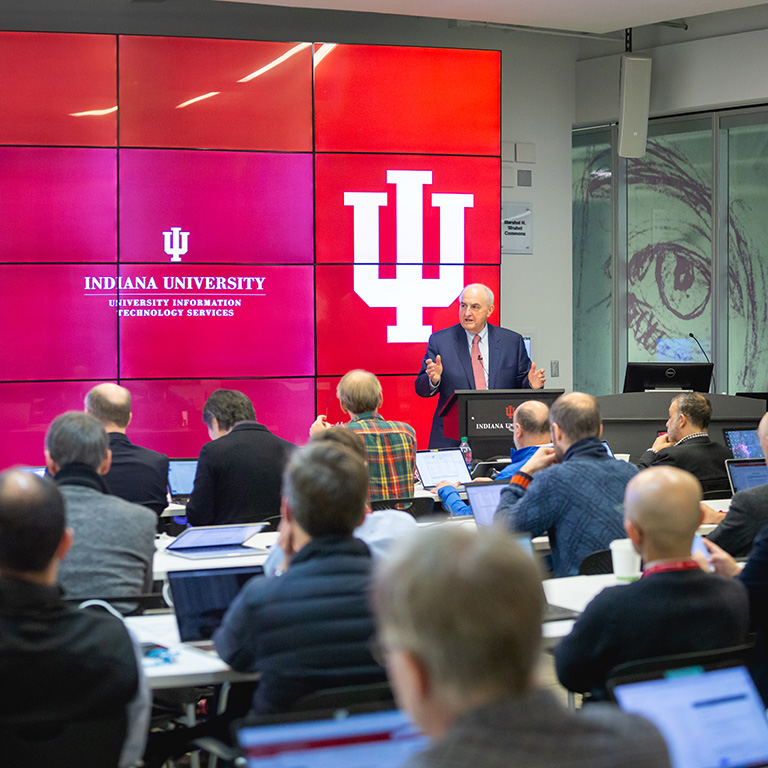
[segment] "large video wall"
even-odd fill
[[[205,398],[218,386],[241,389],[253,399],[258,419],[282,437],[302,444],[317,412],[342,421],[334,390],[341,374],[360,366],[380,375],[384,389],[383,416],[412,422],[425,448],[435,401],[417,398],[412,385],[430,332],[456,322],[460,286],[482,280],[499,293],[500,53],[483,51],[154,37],[0,32],[0,294],[0,410],[5,435],[0,444],[0,465],[42,463],[43,435],[51,419],[64,410],[82,408],[83,395],[98,381],[119,381],[134,393],[134,419],[128,434],[136,441],[174,456],[196,456],[207,435],[200,416]]]

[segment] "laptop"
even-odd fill
[[[480,481],[466,484],[464,488],[471,511],[478,526],[490,526],[493,522],[495,512],[499,504],[501,490],[509,485],[509,481],[491,482]]]
[[[471,482],[471,477],[464,457],[459,448],[417,451],[415,459],[418,473],[424,488],[429,490],[443,480],[453,483],[458,481],[461,485]]]
[[[399,768],[411,755],[425,750],[429,744],[428,738],[414,726],[403,712],[395,710],[349,714],[341,710],[328,714],[321,719],[308,719],[312,716],[304,714],[304,720],[242,727],[237,730],[237,740],[248,768],[277,768],[284,765],[293,768],[326,768],[333,766],[348,768]]]
[[[45,477],[47,466],[25,466],[20,468],[24,471],[33,473],[41,477]]]
[[[185,505],[189,500],[194,484],[198,461],[195,457],[187,459],[169,459],[168,485],[172,500],[175,503]]]
[[[182,642],[205,648],[212,647],[210,641],[214,632],[220,625],[226,610],[245,584],[253,577],[263,576],[263,567],[259,565],[221,568],[213,568],[179,571],[169,571],[167,576],[180,637]]]
[[[190,559],[202,559],[216,557],[233,557],[251,555],[255,553],[254,548],[244,546],[244,542],[267,527],[269,523],[251,523],[238,525],[221,525],[192,527],[185,530],[168,545],[166,551],[171,554]]]
[[[722,428],[725,445],[731,450],[734,459],[753,458],[764,458],[764,454],[756,430],[750,430],[732,429]]]
[[[655,724],[667,742],[673,768],[742,768],[768,765],[768,721],[765,714],[765,707],[745,666],[727,666],[711,669],[694,666],[683,669],[658,671],[638,680],[625,682],[618,680],[611,690],[620,707],[626,711],[644,716]]]
[[[768,467],[764,459],[760,458],[749,458],[745,459],[730,459],[725,462],[732,493],[745,490],[760,485],[768,484]]]

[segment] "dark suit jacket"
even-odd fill
[[[125,434],[112,432],[108,434],[109,440],[109,447],[112,452],[112,462],[110,470],[103,478],[110,493],[126,500],[146,507],[160,515],[167,505],[169,457],[164,454],[133,444]]]
[[[729,490],[730,486],[725,465],[725,460],[733,458],[731,451],[724,446],[711,441],[707,435],[690,439],[681,444],[669,447],[655,453],[649,450],[644,453],[636,465],[641,469],[653,466],[674,466],[689,471],[699,479],[704,492]]]
[[[200,452],[193,490],[186,508],[188,522],[193,525],[229,524],[260,521],[280,515],[281,481],[282,473],[290,453],[295,445],[274,435],[262,424],[248,421],[237,423],[230,433],[203,445]]]
[[[754,538],[768,522],[768,485],[761,485],[736,493],[733,497],[726,516],[715,529],[707,537],[735,557],[746,557],[752,548]]]
[[[431,334],[415,385],[416,393],[424,398],[439,395],[433,421],[429,444],[430,448],[458,446],[458,441],[443,437],[443,420],[438,414],[455,390],[475,388],[466,330],[459,324]],[[488,342],[490,363],[489,376],[489,389],[506,389],[529,388],[528,374],[531,364],[521,335],[516,332],[489,324]],[[435,361],[437,354],[441,356],[443,371],[439,387],[432,393],[429,378],[426,373],[426,362],[428,358]]]
[[[757,633],[756,642],[750,666],[750,671],[764,702],[768,702],[768,526],[763,528],[754,541],[754,545],[747,562],[739,578],[746,587],[749,595],[751,618],[751,629]]]

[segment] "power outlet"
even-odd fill
[[[554,360],[550,362],[551,378],[555,378],[559,377],[559,360]]]

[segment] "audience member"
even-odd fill
[[[549,409],[544,403],[534,400],[529,400],[517,407],[513,415],[513,437],[514,447],[510,454],[510,464],[502,469],[495,478],[496,481],[510,480],[528,459],[543,445],[551,445],[550,438]],[[444,507],[453,515],[470,515],[470,507],[462,501],[458,491],[458,483],[450,483],[443,481],[437,484],[436,489]]]
[[[112,458],[110,469],[103,479],[111,493],[124,499],[152,509],[159,517],[167,505],[167,493],[169,460],[166,455],[135,444],[127,437],[126,431],[132,419],[131,394],[128,389],[113,383],[103,383],[92,388],[87,394],[85,400],[85,411],[101,422],[107,432]]]
[[[368,477],[364,462],[348,448],[326,441],[310,443],[294,453],[285,471],[283,491],[281,545],[291,561],[284,575],[273,579],[256,578],[247,583],[229,609],[213,638],[219,655],[236,670],[262,673],[252,703],[259,714],[288,710],[298,698],[317,689],[384,680],[384,671],[373,661],[368,644],[374,628],[367,600],[372,555],[366,544],[352,535],[365,513]]]
[[[674,466],[647,469],[632,479],[626,487],[624,521],[627,534],[644,562],[643,577],[634,583],[606,589],[594,598],[576,622],[571,633],[556,647],[555,654],[557,674],[562,684],[571,691],[588,692],[596,699],[605,698],[607,677],[613,668],[624,662],[675,654],[718,649],[745,642],[749,620],[748,599],[742,585],[702,571],[691,555],[693,537],[701,520],[701,486],[693,475]]]
[[[45,438],[45,455],[48,472],[54,478],[65,500],[67,524],[74,532],[74,543],[66,560],[59,569],[59,582],[69,597],[111,597],[132,596],[149,591],[152,581],[152,561],[155,549],[154,541],[157,521],[156,515],[146,508],[109,494],[102,478],[109,470],[111,458],[105,429],[92,415],[77,411],[70,411],[59,416],[51,423]]]
[[[370,482],[369,494],[372,501],[413,496],[416,437],[414,429],[405,422],[384,420],[378,412],[383,402],[382,388],[378,378],[374,374],[359,369],[348,372],[340,381],[337,387],[337,395],[343,412],[349,414],[350,420],[347,427],[361,436],[365,443]],[[324,415],[319,415],[310,428],[310,437],[330,427]]]
[[[204,405],[203,416],[211,441],[201,447],[192,494],[186,508],[188,522],[194,526],[256,522],[278,517],[280,513],[280,495],[281,475],[294,444],[272,434],[267,427],[257,422],[253,405],[244,393],[234,390],[218,389],[211,394]]]
[[[743,570],[731,555],[714,543],[704,539],[710,554],[711,564],[717,574],[739,580],[746,588],[749,598],[751,625],[751,630],[756,633],[756,642],[749,669],[758,690],[764,701],[768,707],[768,525],[766,525],[755,538],[753,547]]]
[[[124,718],[125,737],[119,761],[120,768],[132,767],[141,757],[149,723],[149,692],[129,634],[120,619],[100,609],[79,610],[66,604],[56,584],[57,570],[72,544],[73,532],[65,526],[65,501],[53,481],[13,469],[0,474],[0,673],[3,683],[3,696],[0,702],[0,721],[4,729],[14,726],[40,731],[109,717]],[[0,741],[0,764],[11,767],[11,762],[9,741]],[[61,754],[61,763],[71,764],[66,754]]]
[[[734,494],[726,515],[721,520],[716,529],[709,534],[708,538],[734,557],[747,557],[752,547],[754,538],[768,522],[768,484],[763,484]],[[762,417],[757,430],[759,441],[768,462],[768,413]],[[710,509],[710,513],[716,512]]]
[[[559,768],[570,766],[657,768],[670,765],[666,747],[658,731],[647,721],[604,704],[578,714],[564,708],[550,691],[540,688],[535,681],[541,643],[541,622],[544,598],[537,566],[505,532],[443,526],[426,529],[396,546],[377,568],[372,595],[379,642],[398,703],[433,741],[429,749],[406,762],[406,768],[446,768],[528,766]]]
[[[496,517],[513,531],[530,533],[533,537],[549,533],[554,577],[577,575],[581,561],[594,551],[607,548],[612,540],[625,537],[620,507],[626,484],[638,471],[634,465],[612,458],[601,443],[602,426],[598,402],[591,395],[575,392],[559,396],[550,410],[550,430],[553,447],[542,447],[521,467],[502,491]]]
[[[712,414],[712,407],[708,398],[699,393],[685,392],[672,399],[669,409],[669,417],[666,423],[668,433],[657,437],[651,448],[645,451],[637,465],[641,469],[653,466],[675,466],[688,471],[698,478],[705,493],[713,491],[728,491],[730,487],[724,461],[732,458],[731,452],[724,446],[710,440],[707,430]]]

